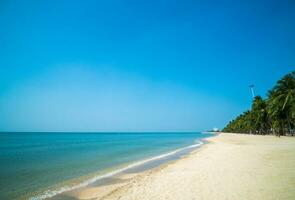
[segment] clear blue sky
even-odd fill
[[[5,0],[0,2],[0,131],[191,131],[209,129],[216,127],[222,128],[228,121],[250,106],[251,98],[248,85],[253,83],[257,94],[264,96],[280,77],[294,69],[295,63],[295,2],[291,0],[203,1],[185,0],[129,1],[125,0],[77,1],[72,0],[66,1],[21,1]]]

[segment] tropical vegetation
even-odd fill
[[[259,135],[273,134],[278,136],[283,135],[295,135],[295,70],[280,79],[276,84],[268,93],[264,100],[261,96],[257,96],[253,98],[251,109],[241,114],[233,120],[229,122],[223,130],[225,132],[243,133],[252,134],[261,134]]]

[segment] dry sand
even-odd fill
[[[120,177],[121,181],[115,184],[98,187],[88,187],[71,195],[78,199],[97,199],[112,200],[116,199],[125,200],[197,200],[201,199],[208,200],[268,200],[295,199],[295,138],[289,137],[260,136],[223,133],[215,137],[208,139],[209,143],[181,159],[154,169],[137,174],[132,174]]]

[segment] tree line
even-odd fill
[[[223,130],[223,132],[245,133],[252,134],[261,134],[259,135],[273,134],[278,136],[283,135],[295,135],[295,70],[281,78],[271,90],[267,93],[267,97],[264,99],[260,96],[254,97],[251,108],[252,109],[248,110],[241,114],[233,120],[229,122]]]

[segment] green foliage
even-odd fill
[[[289,74],[285,75],[282,79],[279,80],[273,89],[269,91],[266,100],[262,99],[260,96],[256,96],[253,101],[251,110],[245,112],[232,121],[231,120],[223,130],[225,132],[245,133],[260,134],[268,134],[285,135],[287,134],[294,135],[295,131],[295,70]]]

